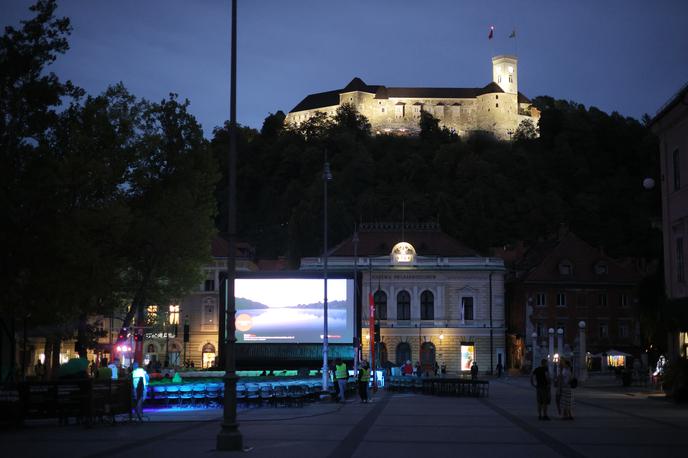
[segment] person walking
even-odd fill
[[[368,403],[368,387],[370,379],[371,373],[369,367],[368,362],[364,360],[361,365],[358,375],[358,382],[359,394],[362,403]]]
[[[551,381],[548,369],[548,359],[542,359],[539,367],[532,372],[530,380],[531,385],[536,388],[536,396],[538,408],[538,419],[549,421],[550,419],[547,414],[548,406],[551,401]]]
[[[135,410],[138,420],[143,422],[143,403],[146,397],[147,387],[149,381],[149,377],[147,373],[144,369],[139,367],[138,363],[134,361],[133,366],[132,379],[136,403]]]
[[[345,362],[343,362],[339,357],[335,361],[335,373],[339,389],[339,401],[346,402],[345,396],[346,392],[348,377],[349,377],[348,370]]]

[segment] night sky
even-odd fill
[[[258,129],[269,112],[290,111],[306,94],[342,88],[356,75],[367,83],[393,86],[452,87],[479,87],[491,81],[491,55],[519,54],[519,90],[528,96],[547,95],[638,118],[645,113],[654,114],[688,79],[688,0],[523,0],[519,1],[403,0],[238,0],[238,122]],[[203,126],[207,137],[229,117],[230,0],[62,0],[57,14],[72,19],[71,49],[50,68],[95,95],[119,80],[136,95],[158,101],[171,91],[191,100],[191,109]],[[0,24],[17,26],[20,19],[30,17],[28,0],[1,0]],[[488,40],[489,26],[495,25],[495,39]],[[515,27],[517,39],[507,38]]]

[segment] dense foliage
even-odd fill
[[[219,174],[199,124],[175,95],[156,103],[135,98],[121,85],[112,86],[99,96],[84,97],[84,92],[47,71],[49,64],[68,49],[69,19],[55,19],[56,2],[44,0],[31,7],[36,16],[17,29],[8,26],[0,40],[0,200],[3,209],[0,230],[1,268],[0,323],[4,332],[16,320],[26,321],[34,332],[47,337],[46,359],[59,353],[60,339],[78,331],[78,350],[84,354],[89,341],[86,321],[89,314],[113,315],[120,307],[129,309],[124,325],[130,322],[135,310],[150,304],[168,304],[173,298],[180,298],[201,281],[201,267],[208,261],[216,207],[213,192]]]
[[[649,191],[641,186],[645,177],[659,178],[656,138],[644,124],[616,113],[609,114],[571,102],[541,96],[533,101],[542,111],[538,138],[535,126],[524,122],[512,143],[498,141],[485,132],[462,139],[439,127],[436,119],[425,113],[420,121],[421,133],[418,137],[372,136],[368,121],[348,105],[341,107],[335,117],[317,116],[298,126],[283,125],[284,113],[269,115],[261,132],[245,128],[240,131],[239,166],[239,236],[256,245],[259,258],[288,255],[293,265],[303,256],[322,253],[323,167],[326,152],[332,169],[333,180],[328,185],[331,240],[333,245],[351,234],[357,221],[401,221],[403,204],[407,221],[439,221],[443,230],[479,250],[552,235],[563,222],[589,243],[601,246],[613,256],[659,257],[661,235],[651,224],[660,216],[658,187]],[[227,130],[216,130],[212,147],[221,162],[227,151]],[[221,203],[225,196],[226,181],[217,188]],[[220,228],[226,222],[221,215]]]

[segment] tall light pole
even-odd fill
[[[332,175],[330,169],[330,165],[327,159],[327,152],[325,149],[325,158],[323,172],[324,194],[323,207],[323,227],[324,233],[323,268],[324,290],[323,313],[323,356],[322,379],[322,389],[325,394],[329,389],[328,383],[329,379],[328,372],[328,300],[327,293],[328,287],[327,283],[328,275],[328,204],[327,193],[328,181],[332,181]]]
[[[355,322],[354,331],[355,335],[354,336],[354,374],[358,374],[360,337],[360,320],[357,314],[358,306],[357,301],[358,297],[357,286],[358,282],[357,277],[357,250],[359,239],[356,227],[354,227],[354,232],[352,240],[353,244],[354,261],[353,265],[354,279],[354,324]]]
[[[228,245],[227,268],[227,327],[227,339],[225,345],[224,407],[221,429],[217,436],[216,446],[218,450],[243,450],[243,439],[236,420],[236,385],[237,379],[235,369],[235,305],[234,282],[236,275],[236,161],[237,154],[236,147],[236,32],[237,0],[232,0],[231,43],[230,122],[229,128],[230,140],[228,180]],[[219,345],[223,344],[220,338]]]

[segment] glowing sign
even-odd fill
[[[408,264],[413,262],[415,258],[416,252],[413,246],[406,242],[398,242],[393,248],[391,254],[392,262],[402,264]]]
[[[461,344],[461,371],[470,371],[472,365],[475,358],[475,346],[472,344]]]

